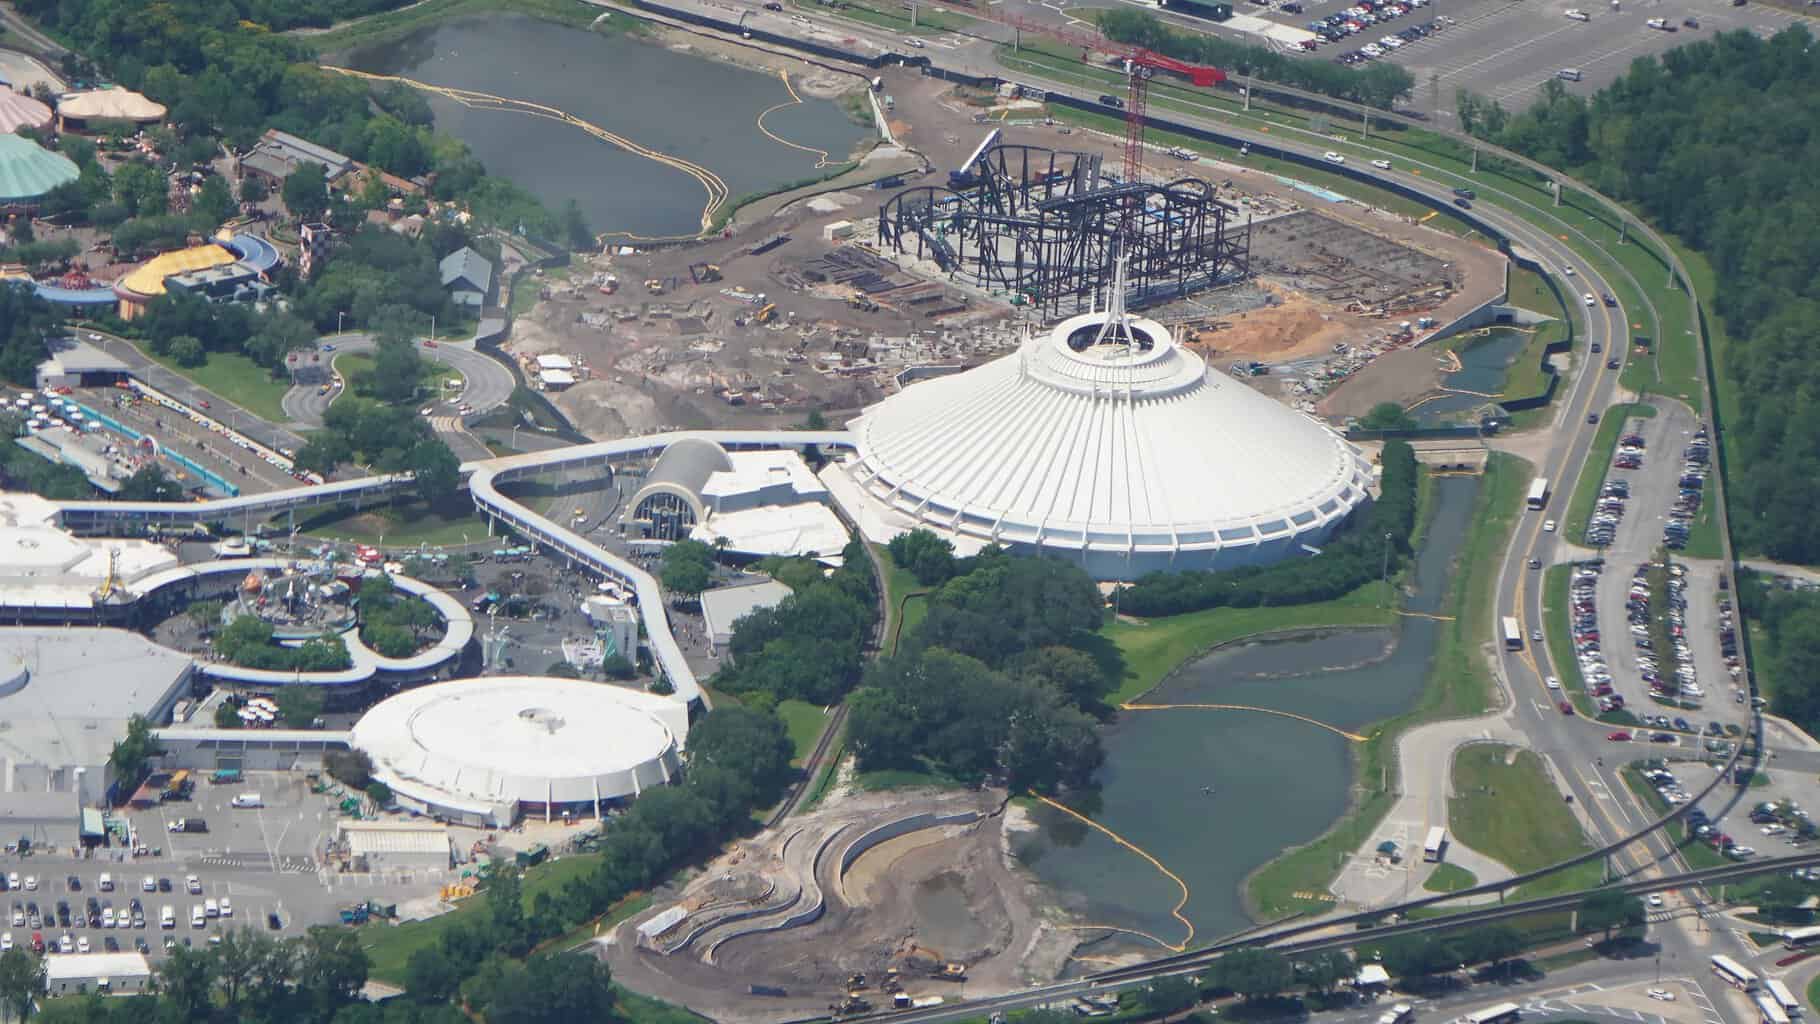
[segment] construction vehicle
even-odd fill
[[[967,968],[966,964],[958,962],[945,962],[937,966],[931,973],[931,977],[938,980],[942,980],[960,982],[966,979]]]
[[[830,1004],[830,1012],[837,1017],[867,1013],[872,1009],[870,1002],[857,993],[849,992],[844,998]]]
[[[342,924],[357,925],[366,923],[369,918],[369,910],[366,904],[362,903],[352,907],[342,908],[339,912],[339,919]]]
[[[722,280],[722,272],[718,266],[707,262],[691,263],[688,268],[694,283],[699,284],[716,282]]]
[[[880,308],[878,303],[863,295],[856,295],[848,299],[848,305],[855,310],[868,313],[877,312]]]
[[[663,295],[665,292],[664,282],[659,279],[648,279],[643,283],[648,292],[653,295]]]
[[[756,323],[767,323],[776,315],[776,303],[769,303],[759,309],[755,316]]]
[[[861,991],[869,987],[866,976],[864,972],[857,972],[849,976],[847,984],[850,993],[856,991]]]

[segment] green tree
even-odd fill
[[[491,927],[499,947],[509,955],[520,956],[529,949],[529,937],[523,902],[522,875],[516,867],[508,863],[494,862],[486,882],[485,897]]]
[[[685,540],[674,543],[664,551],[660,576],[663,586],[679,600],[694,601],[708,586],[712,576],[713,556],[711,547],[696,541]]]
[[[154,463],[147,463],[123,481],[118,497],[125,501],[160,502],[172,502],[184,500],[184,491],[180,484],[168,476],[160,466]]]
[[[40,959],[25,948],[16,947],[0,954],[0,1005],[4,1005],[12,1020],[25,1021],[34,1010],[47,991],[44,965]]]
[[[568,1024],[575,1021],[611,1020],[615,1018],[610,969],[605,963],[591,956],[551,955],[531,957],[520,971],[507,973],[486,1004],[485,1013],[488,1024]]]
[[[218,225],[232,217],[237,211],[236,203],[227,182],[219,176],[212,175],[204,180],[192,202],[192,211],[210,225]]]
[[[598,243],[584,213],[574,198],[567,200],[560,215],[564,234],[571,248],[580,252],[593,252],[598,247]]]
[[[254,204],[262,202],[267,199],[270,193],[266,182],[257,175],[248,175],[243,178],[239,191],[239,198],[241,202]]]
[[[900,567],[912,573],[920,585],[931,586],[943,582],[954,574],[954,549],[951,542],[926,529],[919,528],[894,537],[888,544],[888,550],[894,562]]]
[[[156,967],[161,994],[160,1005],[166,1019],[175,1022],[201,1021],[210,1004],[210,998],[216,979],[215,959],[209,952],[178,946]]]
[[[185,614],[202,633],[210,633],[220,624],[222,612],[225,606],[221,600],[210,599],[191,602],[185,609]]]
[[[1354,962],[1344,952],[1330,951],[1317,954],[1296,964],[1297,973],[1311,991],[1324,995],[1330,993],[1343,982],[1354,978]]]
[[[1642,898],[1614,889],[1601,889],[1590,894],[1582,901],[1578,913],[1578,927],[1581,932],[1602,931],[1604,939],[1609,940],[1613,931],[1621,928],[1641,926],[1646,920],[1646,909]]]
[[[1405,411],[1399,403],[1392,401],[1386,401],[1373,406],[1359,421],[1359,426],[1373,430],[1405,430],[1414,429],[1420,424]]]
[[[364,751],[350,749],[344,751],[332,750],[325,754],[324,766],[331,776],[353,789],[364,790],[372,780],[372,763],[370,758]]]
[[[1213,974],[1220,986],[1230,989],[1247,1000],[1277,995],[1289,990],[1294,984],[1294,973],[1291,964],[1283,955],[1272,950],[1257,948],[1244,948],[1221,956],[1213,965]]]
[[[151,758],[159,752],[151,733],[151,724],[142,715],[134,714],[129,718],[125,735],[114,744],[108,760],[108,768],[123,791],[130,793],[144,779]]]
[[[207,354],[200,340],[190,335],[181,335],[169,340],[166,346],[166,350],[171,359],[181,366],[191,368],[203,365],[207,359]]]
[[[234,706],[226,703],[221,703],[216,706],[213,716],[215,727],[219,729],[231,729],[240,728],[243,724]]]
[[[382,808],[390,806],[393,798],[393,792],[386,783],[375,780],[368,784],[364,792],[375,805]]]
[[[440,1003],[449,1001],[459,989],[464,972],[440,947],[427,946],[414,951],[406,963],[405,987],[411,999],[428,1003]]]
[[[285,207],[294,219],[300,222],[319,221],[328,208],[326,171],[323,165],[316,163],[304,163],[295,168],[283,181],[281,197]]]
[[[718,766],[749,782],[761,799],[779,794],[790,775],[790,764],[794,751],[787,728],[778,716],[735,705],[722,708],[701,720],[690,732],[691,767]]]
[[[414,477],[413,486],[418,498],[426,504],[434,505],[455,493],[460,484],[460,463],[444,441],[433,438],[416,442],[406,453],[405,467]]]
[[[280,714],[286,726],[293,729],[309,729],[313,720],[320,716],[324,708],[325,698],[321,688],[313,686],[288,685],[280,688],[276,700]]]
[[[1158,1017],[1171,1016],[1196,1006],[1201,1000],[1199,989],[1193,981],[1181,976],[1170,976],[1155,979],[1144,988],[1140,998],[1146,1012]]]
[[[313,1006],[320,1017],[328,1017],[338,1007],[357,998],[368,977],[370,962],[356,932],[348,928],[316,927],[309,930],[299,949],[296,980],[298,992]]]

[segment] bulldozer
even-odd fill
[[[848,305],[855,310],[867,313],[877,312],[880,308],[878,304],[864,295],[856,295],[848,298]]]
[[[869,1012],[872,1008],[871,1003],[856,992],[849,992],[842,999],[830,1004],[829,1010],[835,1017],[863,1014]]]
[[[718,266],[707,262],[691,263],[688,269],[695,284],[702,284],[716,282],[722,280],[722,272]]]
[[[756,323],[768,323],[773,319],[776,313],[776,303],[769,303],[758,310],[755,316]]]
[[[966,964],[958,962],[945,962],[938,965],[931,973],[931,977],[938,980],[961,982],[966,979],[967,968]]]

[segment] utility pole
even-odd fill
[[[1431,73],[1429,80],[1430,104],[1432,113],[1438,114],[1440,109],[1440,85],[1438,73]]]
[[[1246,75],[1246,82],[1243,100],[1243,110],[1247,112],[1250,110],[1253,75],[1249,70]]]
[[[1388,558],[1390,545],[1393,534],[1387,530],[1384,535],[1384,543],[1382,553],[1381,577],[1385,593],[1384,602],[1388,603]]]
[[[1363,137],[1370,138],[1370,109],[1365,103],[1360,102],[1359,106],[1362,120]]]
[[[1472,157],[1471,172],[1476,174],[1478,153],[1479,151],[1475,143],[1472,152]]]

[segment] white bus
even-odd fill
[[[1783,934],[1783,945],[1790,950],[1799,950],[1820,944],[1820,925],[1787,930]]]
[[[1783,982],[1777,979],[1770,978],[1764,980],[1764,989],[1767,994],[1778,1006],[1789,1019],[1802,1015],[1802,1005]]]
[[[1727,956],[1715,954],[1710,961],[1713,971],[1718,977],[1734,987],[1744,991],[1751,991],[1756,989],[1759,980],[1757,976]]]
[[[1463,1024],[1509,1024],[1518,1020],[1521,1008],[1516,1004],[1507,1002],[1494,1005],[1462,1017]]]
[[[1758,1011],[1761,1024],[1791,1024],[1788,1016],[1774,998],[1762,992],[1758,992],[1752,995],[1752,1000]]]
[[[1549,495],[1549,480],[1544,477],[1537,477],[1532,480],[1529,488],[1526,501],[1527,508],[1531,510],[1541,510],[1546,506]]]
[[[1444,827],[1436,826],[1430,829],[1425,840],[1423,852],[1425,862],[1434,863],[1440,862],[1443,858],[1446,842],[1446,831]]]
[[[1517,650],[1523,647],[1523,638],[1520,624],[1516,618],[1507,616],[1501,619],[1502,636],[1505,647],[1509,650]]]

